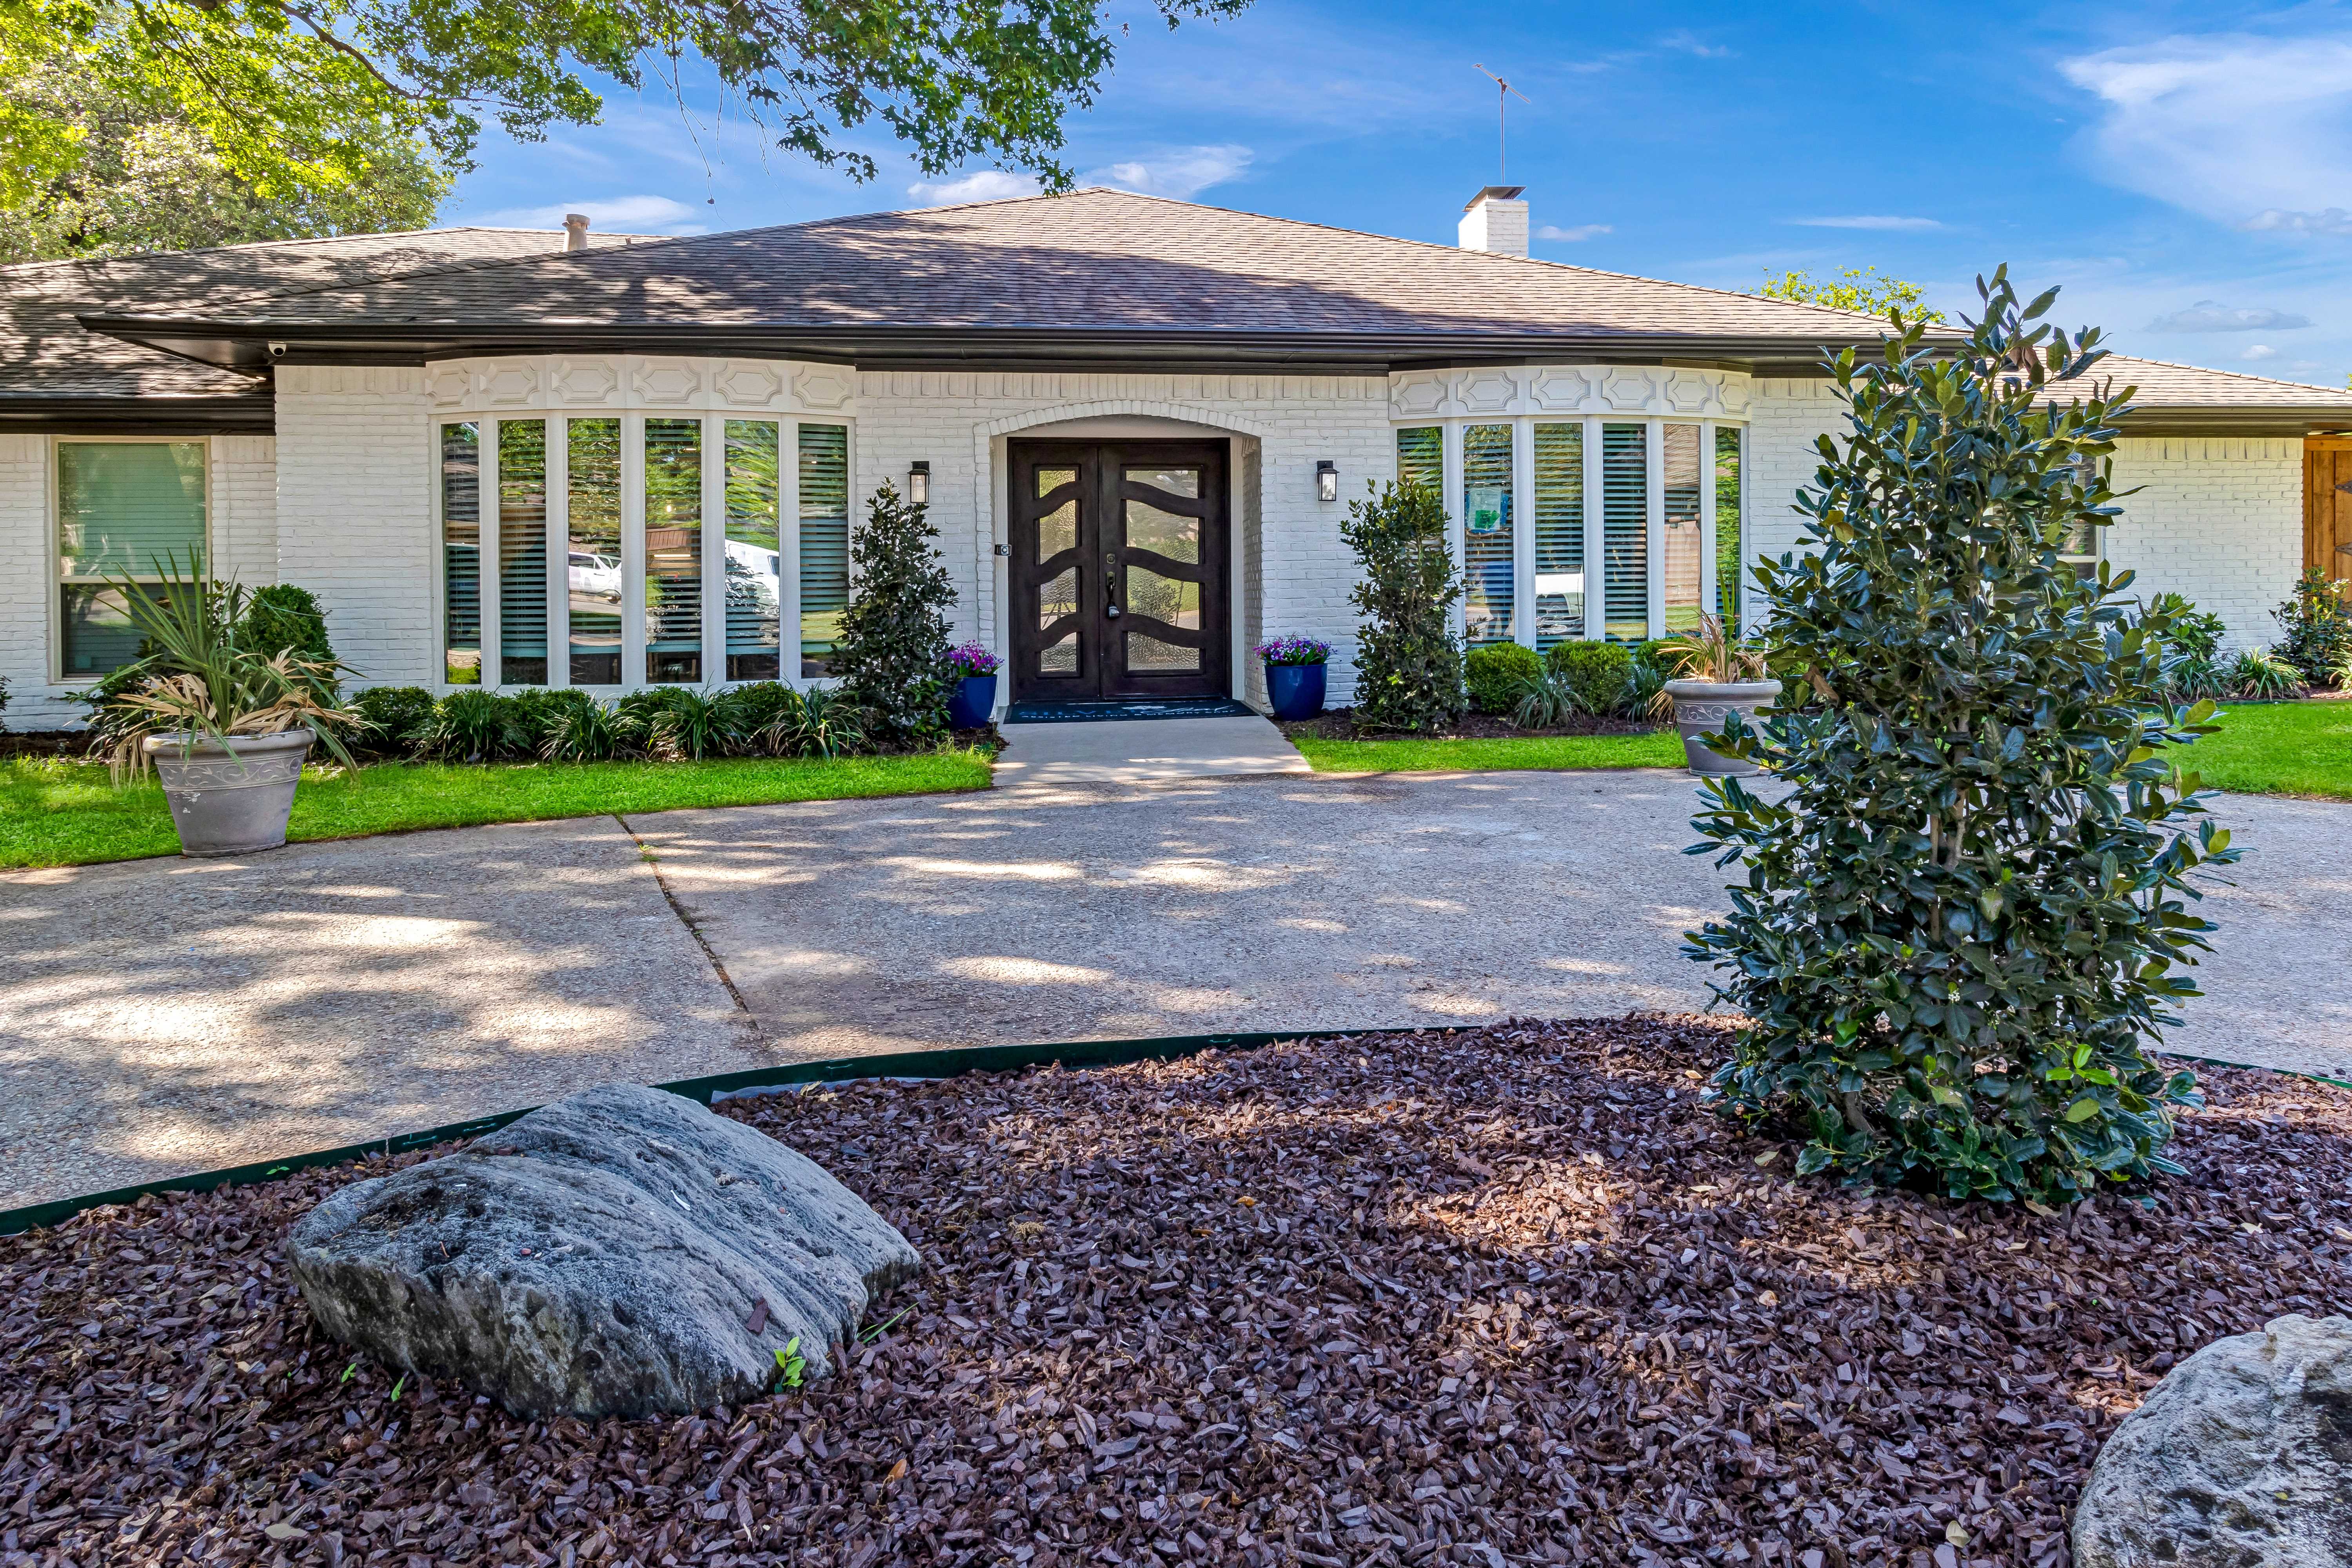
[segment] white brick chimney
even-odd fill
[[[1529,252],[1528,204],[1520,198],[1524,186],[1486,186],[1467,204],[1458,227],[1458,244],[1461,248],[1526,257]]]

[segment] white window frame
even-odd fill
[[[217,456],[210,435],[92,435],[56,434],[49,436],[44,453],[46,591],[47,663],[51,685],[79,687],[95,685],[110,673],[74,674],[64,669],[64,617],[61,591],[68,586],[104,586],[104,579],[64,574],[62,569],[62,486],[59,470],[60,448],[66,444],[193,445],[201,449],[204,465],[202,490],[204,497],[203,552],[205,574],[215,574],[220,528],[215,483]],[[159,582],[163,580],[137,571],[127,574],[133,582]]]
[[[426,430],[433,537],[433,690],[441,695],[476,688],[447,681],[448,627],[445,563],[446,505],[440,432],[445,425],[473,423],[480,433],[481,690],[505,690],[502,653],[498,642],[498,428],[507,422],[545,422],[549,648],[547,689],[574,688],[606,696],[656,687],[645,679],[645,440],[646,420],[691,419],[700,423],[702,463],[703,676],[690,690],[758,684],[726,679],[725,425],[731,420],[775,424],[779,440],[779,674],[774,679],[800,689],[831,684],[832,678],[800,676],[799,431],[803,424],[841,428],[845,434],[852,531],[856,526],[857,428],[852,417],[807,413],[651,409],[621,411],[510,409],[496,412],[436,413]],[[569,424],[574,420],[608,420],[619,422],[623,589],[620,684],[574,683],[571,678],[569,610]],[[52,572],[57,556],[52,525]]]
[[[1739,524],[1744,560],[1751,523],[1748,427],[1745,422],[1715,418],[1610,413],[1436,416],[1392,418],[1389,451],[1391,479],[1400,476],[1395,436],[1403,430],[1440,428],[1448,539],[1458,571],[1466,562],[1466,530],[1461,510],[1465,430],[1473,425],[1509,424],[1514,428],[1512,513],[1514,529],[1514,642],[1536,647],[1533,511],[1534,507],[1533,432],[1535,425],[1580,424],[1584,470],[1585,549],[1583,630],[1576,641],[1606,641],[1605,553],[1601,427],[1605,424],[1646,424],[1647,624],[1653,639],[1665,634],[1664,426],[1693,424],[1700,431],[1701,609],[1714,613],[1718,521],[1715,508],[1715,433],[1722,428],[1740,431]],[[1458,601],[1451,615],[1455,636],[1465,636],[1464,608]],[[1748,623],[1748,572],[1741,570],[1742,625]]]

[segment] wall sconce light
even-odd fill
[[[1339,478],[1335,463],[1330,460],[1321,460],[1317,463],[1316,476],[1318,498],[1325,502],[1333,502],[1339,499]]]
[[[928,461],[919,460],[911,463],[908,474],[908,498],[912,505],[924,505],[928,503],[929,467]]]

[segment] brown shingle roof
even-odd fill
[[[250,398],[268,420],[268,387],[251,376],[223,371],[82,329],[75,317],[100,311],[219,312],[287,291],[350,286],[401,274],[512,259],[561,248],[566,236],[560,231],[463,227],[416,232],[260,243],[86,261],[64,260],[0,266],[0,411],[9,400]],[[644,236],[592,235],[600,246],[623,246]]]
[[[2101,363],[2099,372],[2111,376],[2118,386],[2136,386],[2133,405],[2143,410],[2200,408],[2258,410],[2307,410],[2352,419],[2352,390],[2326,387],[2116,354]]]
[[[1002,329],[1345,335],[1507,334],[1603,339],[1620,336],[1845,340],[1870,335],[1875,323],[1857,314],[1685,285],[1370,235],[1104,189],[837,219],[686,238],[625,254],[547,255],[504,265],[272,299],[257,309],[205,312],[205,319],[257,324],[809,328]]]

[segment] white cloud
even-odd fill
[[[2272,346],[2261,344],[2253,344],[2245,349],[2241,357],[2245,360],[2254,361],[2269,360],[2276,357],[2278,350]]]
[[[1789,219],[1784,221],[1795,225],[1843,229],[1910,232],[1939,229],[1945,226],[1937,220],[1916,216],[1864,214]]]
[[[919,182],[908,187],[908,193],[926,207],[1022,197],[1037,193],[1040,185],[1034,176],[991,170],[982,171],[948,182]]]
[[[1212,186],[1228,183],[1246,171],[1254,157],[1250,147],[1227,144],[1173,149],[1159,156],[1111,164],[1081,175],[1081,183],[1104,184],[1138,193],[1186,199]]]
[[[1706,58],[1728,57],[1733,52],[1727,46],[1711,45],[1687,29],[1683,28],[1658,39],[1659,47]]]
[[[1211,186],[1227,183],[1246,170],[1253,159],[1252,149],[1236,145],[1205,145],[1179,149],[1083,172],[1076,179],[1080,186],[1099,185],[1185,200]],[[1040,187],[1034,176],[983,170],[946,183],[918,182],[908,192],[926,207],[1034,195]]]
[[[2308,317],[2265,308],[2228,308],[2214,300],[2207,299],[2153,319],[2146,329],[2154,332],[2179,332],[2299,329],[2311,325]]]
[[[589,216],[593,229],[645,234],[684,235],[707,232],[707,224],[684,220],[701,217],[703,209],[656,194],[639,194],[602,201],[581,201],[494,212],[473,221],[488,226],[539,227],[560,229],[567,214],[579,213]]]
[[[1578,242],[1613,233],[1612,225],[1598,224],[1565,227],[1547,225],[1539,227],[1536,234],[1536,238],[1551,241]]]
[[[2065,78],[2097,97],[2102,116],[2081,147],[2105,178],[2211,219],[2244,227],[2333,235],[2352,231],[2352,38],[2332,37],[2280,37],[2219,34],[2175,37],[2063,61]]]

